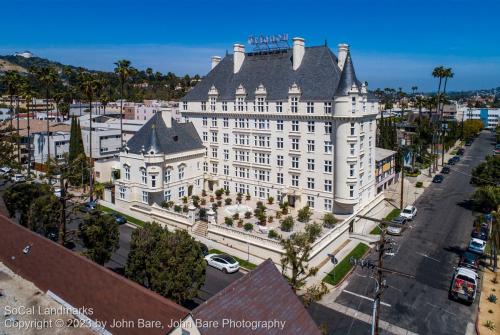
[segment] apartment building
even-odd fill
[[[500,108],[470,108],[464,105],[458,106],[458,111],[456,114],[456,118],[458,121],[475,120],[482,120],[483,124],[486,129],[495,129],[500,123]]]
[[[376,194],[375,185],[375,154],[376,118],[378,111],[378,101],[369,99],[366,84],[357,79],[348,44],[340,44],[337,56],[326,46],[306,47],[303,38],[293,38],[293,48],[263,52],[246,52],[242,44],[234,44],[234,54],[223,57],[212,57],[212,71],[182,99],[181,115],[188,121],[192,122],[207,150],[203,163],[206,190],[222,188],[264,199],[271,197],[296,207],[308,206],[318,211],[342,213],[351,213],[372,200]]]

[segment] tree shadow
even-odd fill
[[[457,205],[461,207],[470,211],[474,211],[474,204],[472,200],[470,199],[466,199],[461,201],[456,204]]]
[[[111,268],[109,269],[116,273],[124,277],[125,277],[125,271],[124,267],[113,267],[115,268]]]
[[[462,256],[465,251],[462,247],[456,246],[448,246],[443,248],[445,251],[453,253],[460,257],[461,256]]]

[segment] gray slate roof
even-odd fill
[[[208,101],[208,92],[213,85],[219,91],[219,100],[234,100],[236,90],[241,83],[247,92],[247,99],[254,99],[257,87],[261,84],[266,88],[268,100],[287,100],[289,88],[295,83],[300,87],[302,100],[332,100],[339,84],[341,72],[338,66],[338,59],[327,46],[305,47],[305,55],[299,68],[295,72],[292,67],[292,48],[281,53],[269,54],[245,54],[245,59],[239,73],[233,74],[233,55],[228,55],[197,84],[182,100],[187,101]]]
[[[350,52],[348,52],[345,61],[340,80],[336,91],[335,96],[346,96],[354,83],[357,86],[358,90],[361,89],[362,84],[356,77],[355,71],[351,57]]]
[[[204,321],[219,321],[219,327],[202,327],[198,329],[202,335],[276,335],[280,334],[295,335],[319,335],[320,331],[296,295],[271,260],[268,259],[243,277],[235,281],[204,303],[198,306],[192,313],[193,318]],[[236,321],[257,321],[272,320],[285,321],[284,329],[275,328],[271,329],[259,328],[253,330],[249,327],[232,328],[228,326],[222,327],[222,319]]]
[[[204,147],[198,134],[192,123],[179,123],[172,118],[172,128],[167,128],[163,119],[161,113],[157,113],[126,143],[130,153],[140,154],[143,148],[149,152],[153,149],[156,153],[171,154],[199,149],[203,149]]]

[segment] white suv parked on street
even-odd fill
[[[401,211],[400,216],[404,217],[410,220],[413,220],[417,213],[417,211],[416,207],[412,206],[407,206]]]
[[[240,266],[238,262],[232,257],[228,255],[222,254],[210,254],[206,256],[205,255],[205,259],[209,265],[223,271],[225,273],[231,273],[236,272],[239,270]]]

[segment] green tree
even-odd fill
[[[500,204],[500,186],[482,186],[475,191],[472,198],[477,207],[485,212],[489,212],[497,208]]]
[[[128,60],[119,60],[113,64],[117,65],[114,70],[117,75],[118,75],[120,83],[120,125],[121,147],[124,144],[123,139],[123,108],[124,90],[124,86],[127,81],[131,75],[135,72],[134,68],[131,66],[131,62]]]
[[[298,220],[301,222],[308,222],[310,219],[312,215],[312,211],[310,210],[309,206],[306,206],[298,211]]]
[[[58,231],[59,227],[61,211],[61,205],[57,197],[54,194],[50,193],[39,197],[32,201],[28,213],[28,228],[36,232],[45,236],[49,231]]]
[[[486,161],[480,164],[472,170],[471,183],[479,186],[498,185],[500,180],[500,156],[486,156]]]
[[[204,282],[206,266],[200,246],[185,230],[170,232],[162,228],[156,223],[148,223],[143,227],[135,230],[132,235],[131,247],[125,271],[127,277],[156,292],[179,303],[194,298]]]
[[[16,147],[15,145],[17,136],[13,129],[10,125],[5,122],[4,123],[0,122],[0,166],[7,166],[13,168],[18,168],[19,166],[16,159]]]
[[[84,245],[87,248],[83,254],[93,261],[101,265],[103,265],[111,259],[113,252],[117,250],[119,246],[119,229],[118,225],[113,217],[107,214],[102,213],[98,211],[94,211],[86,217],[83,224],[80,227],[80,235]]]
[[[24,226],[27,226],[28,222],[28,214],[31,203],[38,198],[45,195],[51,194],[50,187],[46,184],[24,183],[16,184],[8,188],[2,196],[10,217],[19,216],[19,223]]]
[[[70,133],[70,141],[68,157],[68,163],[72,165],[72,172],[69,177],[69,180],[72,185],[81,185],[83,181],[83,183],[87,183],[89,178],[88,169],[88,162],[84,150],[82,135],[80,125],[78,120],[74,116],[72,119]]]

